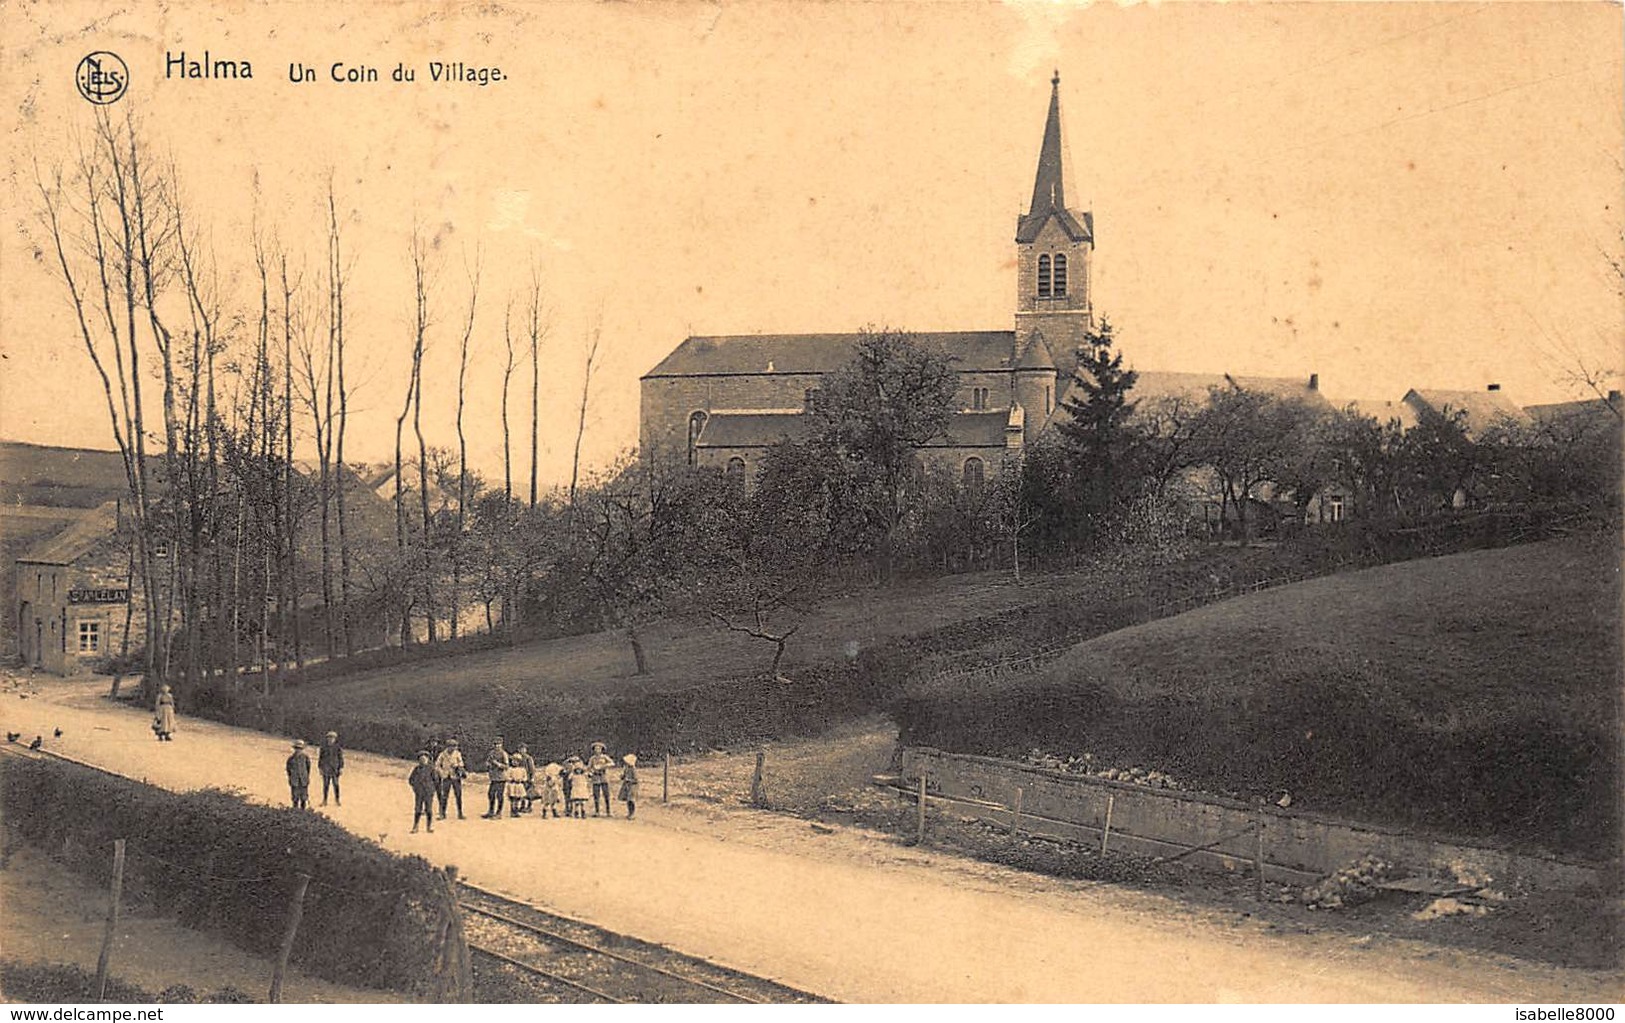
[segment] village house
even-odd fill
[[[65,676],[91,669],[124,649],[125,628],[131,629],[131,647],[142,647],[146,607],[138,584],[132,588],[127,524],[121,521],[120,503],[108,502],[72,522],[60,532],[26,549],[15,561],[16,611],[14,618],[20,660],[24,665]]]

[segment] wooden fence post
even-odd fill
[[[763,780],[765,757],[765,747],[757,751],[754,771],[751,782],[751,799],[753,806],[764,807],[766,802]]]
[[[1255,894],[1258,901],[1264,901],[1264,824],[1261,819],[1256,825],[1256,836],[1254,861],[1255,871]]]
[[[96,1001],[104,1001],[112,946],[119,920],[123,872],[124,868],[126,843],[123,838],[114,841],[114,857],[110,904],[107,914],[103,940],[98,960],[96,979]]]
[[[1016,790],[1014,803],[1012,811],[1010,830],[1012,838],[1019,837],[1019,822],[1022,809],[1023,799],[1023,788],[1018,786]]]
[[[297,875],[296,885],[291,902],[287,924],[274,967],[273,975],[267,1001],[273,1004],[280,1003],[282,985],[288,961],[303,911],[303,903],[311,878],[309,874],[302,873]]]
[[[667,803],[669,799],[669,779],[671,762],[671,758],[669,752],[664,755],[663,761],[662,784],[662,803]]]
[[[451,1002],[468,1003],[473,1001],[473,986],[470,961],[463,926],[458,895],[458,868],[454,865],[446,865],[445,873],[449,899],[449,925],[446,944],[454,979]]]
[[[1100,852],[1103,857],[1107,852],[1114,807],[1114,795],[1109,793],[1104,823],[1102,830]]]
[[[923,845],[925,837],[926,811],[927,779],[923,766],[918,781],[917,818],[917,824],[916,845]]]

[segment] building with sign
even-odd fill
[[[145,606],[138,586],[132,590],[127,536],[120,519],[118,501],[105,503],[71,523],[60,532],[25,549],[15,560],[15,624],[20,658],[25,665],[65,676],[90,669],[104,659],[121,651],[127,620],[133,648],[140,648],[145,627]]]

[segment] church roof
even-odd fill
[[[1050,349],[1041,334],[1034,333],[1016,365],[1016,369],[1026,369],[1056,371],[1057,367]]]
[[[701,432],[695,443],[697,448],[732,448],[765,447],[783,440],[801,440],[806,434],[808,422],[807,416],[801,412],[716,411],[709,415]]]
[[[718,411],[711,414],[695,444],[698,449],[764,448],[785,440],[798,441],[805,437],[810,425],[809,417],[803,412]],[[924,446],[933,448],[986,447],[1004,448],[1011,413],[1007,408],[956,412],[950,416],[945,435],[934,439]]]
[[[1019,218],[1016,241],[1027,244],[1035,240],[1045,223],[1054,215],[1072,242],[1093,241],[1092,215],[1087,213],[1076,215],[1066,207],[1065,186],[1069,160],[1062,133],[1057,71],[1052,80],[1052,91],[1037,168],[1033,192],[1028,212]]]
[[[823,333],[815,334],[765,334],[722,336],[689,336],[643,378],[785,374],[820,374],[831,372],[851,360],[858,341],[864,336],[859,333]],[[1015,334],[1013,330],[988,331],[912,332],[908,335],[918,343],[946,352],[959,371],[1008,369],[1014,352]]]

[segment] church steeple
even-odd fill
[[[1092,324],[1091,266],[1094,243],[1092,214],[1068,209],[1066,191],[1069,176],[1068,154],[1062,129],[1058,70],[1051,79],[1052,88],[1029,208],[1019,215],[1015,240],[1017,245],[1016,359],[1021,363],[1023,384],[1033,393],[1017,395],[1017,399],[1030,412],[1050,405],[1048,396],[1040,404],[1039,364],[1046,362],[1038,348],[1042,345],[1053,357],[1052,365],[1060,383],[1070,379]]]
[[[1065,208],[1065,171],[1063,156],[1059,93],[1059,74],[1057,70],[1052,78],[1052,90],[1038,162],[1034,188],[1028,214],[1035,214],[1048,210]]]
[[[1091,216],[1085,212],[1081,217],[1067,208],[1065,190],[1069,160],[1062,133],[1059,90],[1059,73],[1057,69],[1051,79],[1052,89],[1039,156],[1032,195],[1028,210],[1018,221],[1017,242],[1032,242],[1051,215],[1058,218],[1064,231],[1072,242],[1092,241]]]

